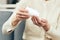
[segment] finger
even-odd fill
[[[20,17],[16,19],[21,20],[22,20],[30,18],[28,17]]]
[[[21,16],[18,18],[26,19],[30,17],[31,16],[26,15],[28,16]]]
[[[36,24],[34,17],[31,18],[34,24]]]
[[[41,19],[41,23],[42,22],[46,23],[48,21],[45,19]]]
[[[26,16],[28,15],[29,17],[29,14],[28,13],[24,13],[20,12],[15,15]]]
[[[39,18],[36,17],[37,25],[40,26],[41,26],[41,22],[40,22]]]
[[[32,16],[32,20],[34,24],[37,24],[37,22],[34,16]]]
[[[29,17],[27,18],[31,17],[27,15],[28,16],[25,16],[21,15],[20,17],[20,15],[17,17],[22,18],[26,18]]]
[[[37,25],[40,26],[44,25],[42,24],[44,23],[41,23],[40,19],[38,17],[34,16],[33,16],[37,21]]]
[[[28,10],[24,9],[20,9],[19,11],[21,12],[25,12],[28,13]]]
[[[31,17],[28,15],[24,15],[20,14],[22,15],[19,14],[15,16],[18,18],[23,17]]]
[[[45,26],[46,24],[47,23],[41,22],[41,26]]]
[[[37,21],[37,24],[41,26],[41,20],[36,16],[34,16]]]
[[[16,17],[19,21],[21,19],[20,16],[21,15],[16,15]]]
[[[32,16],[39,22],[40,22],[40,19],[36,16]]]
[[[37,17],[36,16],[33,16],[35,18],[36,21],[35,22],[36,25],[38,25],[38,26],[45,26],[47,24],[45,19],[42,20],[42,23],[41,20]],[[37,21],[37,22],[36,22]]]
[[[33,17],[32,20],[35,25],[39,25],[35,17]]]
[[[37,17],[35,16],[36,19],[39,24],[40,24],[41,20]]]

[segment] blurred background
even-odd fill
[[[19,24],[18,26],[15,30],[14,32],[9,35],[6,35],[2,34],[2,25],[3,25],[5,21],[7,21],[9,17],[10,17],[14,10],[16,6],[16,3],[21,0],[0,0],[0,40],[22,40],[22,37],[25,26],[25,21],[21,22],[20,26]]]
[[[0,0],[0,4],[14,4],[20,0]]]
[[[3,8],[15,8],[15,4],[19,1],[21,0],[0,0],[0,9]]]

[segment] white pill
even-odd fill
[[[28,7],[25,8],[28,10],[30,16],[38,16],[39,18],[39,12],[36,10],[32,8]]]

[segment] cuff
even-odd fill
[[[51,26],[49,30],[46,32],[49,34],[53,34],[55,30],[55,28]]]

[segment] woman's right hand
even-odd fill
[[[29,14],[27,10],[25,9],[20,9],[16,14],[16,16],[17,20],[21,20],[28,19],[29,18]]]
[[[30,17],[28,11],[25,9],[21,9],[16,13],[15,18],[12,18],[15,20],[12,20],[12,25],[15,26],[19,23],[18,22],[29,18]]]

